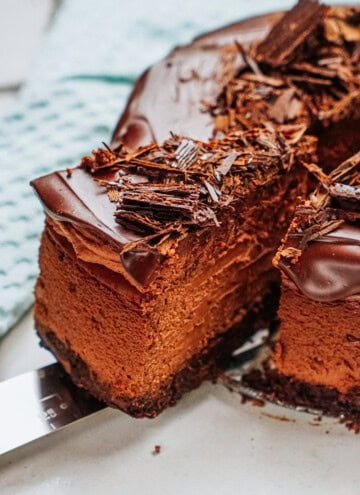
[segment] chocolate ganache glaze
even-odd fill
[[[65,171],[56,172],[33,181],[32,184],[41,200],[48,216],[53,219],[71,223],[94,231],[120,252],[125,245],[139,240],[143,237],[132,230],[126,228],[115,221],[114,212],[114,206],[109,200],[106,190],[90,177],[86,171],[80,168],[75,168],[69,173]],[[135,281],[145,287],[150,281],[154,270],[161,260],[159,255],[149,250],[134,249],[121,254],[120,258],[125,269]],[[110,181],[113,177],[113,173],[106,172],[98,175],[97,179]]]
[[[360,225],[345,223],[338,228],[331,232],[312,241],[304,250],[296,263],[291,263],[281,260],[279,266],[295,284],[302,293],[313,300],[328,302],[345,298],[360,293]],[[293,246],[302,238],[300,234],[289,234],[289,240]]]
[[[233,46],[235,40],[245,46],[264,38],[274,24],[284,14],[277,12],[238,22],[223,28],[196,38],[191,44],[176,48],[163,60],[149,68],[141,77],[135,86],[126,108],[115,129],[112,140],[113,147],[123,144],[131,150],[154,141],[160,143],[170,136],[171,132],[201,140],[209,140],[213,131],[213,120],[211,115],[202,108],[202,100],[214,98],[219,94],[224,84],[224,68],[226,64],[226,47]],[[105,190],[84,169],[74,168],[71,172],[61,171],[33,180],[32,184],[42,202],[47,215],[55,219],[86,227],[94,230],[120,251],[125,245],[138,240],[143,236],[117,223],[114,214],[114,206],[109,200]],[[142,285],[146,285],[150,280],[155,267],[161,260],[151,251],[138,249],[121,254],[123,266],[128,273]],[[232,70],[238,70],[243,64],[242,57],[237,54],[237,58],[231,61]],[[110,179],[106,172],[102,178]]]
[[[311,199],[299,205],[285,241],[274,260],[274,264],[278,266],[290,279],[304,295],[316,301],[324,301],[329,302],[360,294],[360,151],[342,163],[327,176],[323,172],[319,171],[320,182]]]
[[[132,149],[153,141],[160,143],[169,137],[169,132],[205,141],[211,137],[213,132],[213,118],[202,106],[202,101],[212,101],[217,97],[224,85],[244,64],[239,52],[231,61],[230,73],[226,74],[228,57],[234,56],[234,52],[226,53],[226,47],[234,46],[236,41],[246,48],[253,42],[263,39],[283,14],[277,12],[241,21],[207,34],[198,37],[189,45],[175,48],[167,57],[147,70],[140,78],[136,84],[126,108],[113,133],[112,143],[115,147],[122,143]]]

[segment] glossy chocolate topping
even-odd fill
[[[160,142],[169,137],[170,132],[205,140],[211,137],[213,126],[212,118],[209,113],[203,111],[201,101],[205,99],[216,97],[223,87],[223,81],[219,76],[222,70],[224,48],[237,40],[245,46],[254,41],[262,39],[269,31],[272,25],[281,17],[282,13],[274,13],[239,22],[195,39],[192,44],[176,48],[162,61],[156,64],[146,71],[138,81],[130,98],[127,107],[116,128],[113,137],[113,144],[117,145],[121,141],[130,149],[155,141]],[[133,241],[139,240],[141,236],[119,224],[114,215],[114,205],[109,200],[105,188],[99,185],[90,174],[81,169],[73,169],[69,175],[66,171],[57,172],[32,181],[32,185],[36,191],[48,215],[56,219],[84,226],[96,232],[119,250],[119,256],[123,247]],[[134,280],[142,285],[147,285],[156,267],[161,261],[152,251],[128,250],[121,255],[121,261],[126,271]],[[241,56],[237,63],[234,67],[240,67]]]
[[[205,141],[211,137],[213,132],[213,118],[201,105],[201,101],[211,101],[219,95],[224,83],[221,76],[224,68],[224,49],[236,41],[247,47],[251,43],[264,38],[274,23],[280,19],[282,13],[273,13],[239,22],[208,34],[196,38],[192,44],[174,49],[166,58],[153,66],[144,73],[136,84],[124,113],[120,119],[113,134],[112,143],[115,147],[122,142],[132,149],[153,141],[160,143],[169,137],[169,132]],[[239,55],[234,62],[233,69],[240,69],[243,63],[242,59]]]
[[[136,85],[126,109],[117,126],[113,136],[113,147],[122,144],[130,150],[152,142],[163,143],[171,132],[178,135],[206,141],[212,136],[215,126],[211,113],[205,110],[204,102],[214,101],[224,87],[245,64],[257,73],[258,69],[243,51],[254,41],[261,41],[269,32],[274,23],[281,19],[282,13],[275,13],[240,22],[198,38],[192,44],[174,49],[168,57],[145,72]],[[150,281],[155,269],[162,262],[147,245],[145,250],[138,243],[146,236],[135,229],[128,230],[129,224],[124,221],[130,219],[131,223],[138,214],[134,207],[133,191],[126,195],[126,191],[119,190],[115,192],[123,199],[122,206],[118,208],[116,219],[114,201],[109,199],[108,192],[99,179],[109,179],[108,172],[97,174],[95,180],[90,173],[80,169],[58,172],[32,182],[47,213],[55,219],[80,225],[97,232],[99,236],[118,250],[125,273],[137,283],[146,285]],[[214,202],[218,202],[216,187],[205,180],[200,192],[207,189]],[[157,204],[157,218],[163,213],[167,215],[161,203],[168,204],[168,197],[162,198],[159,191],[155,191],[159,200]],[[257,166],[251,157],[246,165],[256,175]],[[268,154],[272,155],[272,150],[266,150],[270,141],[263,136],[262,146]],[[302,136],[305,127],[299,125],[299,135],[294,142]],[[150,213],[154,216],[154,201],[150,202]],[[266,83],[271,86],[278,83],[270,78]],[[148,199],[143,199],[142,204],[145,212]],[[176,198],[172,198],[172,205],[175,210]],[[144,194],[144,186],[136,188]],[[294,152],[287,148],[289,157]],[[134,202],[139,203],[137,196]],[[223,166],[228,167],[227,161]]]
[[[318,238],[310,243],[303,252],[296,263],[287,262],[287,260],[280,259],[279,266],[295,284],[302,293],[313,300],[328,302],[345,298],[360,293],[360,225],[345,223],[338,228],[327,234]],[[295,244],[298,237],[295,233],[289,237],[290,243]]]
[[[139,239],[138,235],[115,222],[114,215],[114,206],[109,200],[105,188],[101,186],[84,170],[79,168],[72,169],[71,175],[64,171],[59,171],[34,180],[31,184],[35,189],[43,204],[48,215],[55,219],[74,223],[92,229],[102,236],[107,238],[109,242],[118,246],[122,246],[128,243]]]
[[[274,262],[295,284],[301,293],[316,301],[333,301],[360,294],[360,151],[343,162],[326,176],[321,170],[318,175],[319,183],[310,200],[304,201],[297,207],[296,212],[283,246],[279,250]]]
[[[121,254],[121,249],[128,244],[139,240],[141,236],[117,223],[114,216],[114,205],[110,202],[105,188],[100,185],[83,169],[77,168],[72,170],[71,175],[64,171],[59,171],[32,181],[32,184],[44,206],[46,213],[52,218],[82,226],[96,232],[103,239],[116,248],[119,252],[119,257],[127,273],[140,285],[145,286],[150,282],[155,269],[161,261],[161,257],[150,250],[133,249]],[[103,178],[110,179],[109,174],[104,174]]]

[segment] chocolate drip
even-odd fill
[[[346,223],[324,236],[318,238],[309,244],[296,263],[292,263],[285,258],[281,258],[278,265],[294,283],[302,293],[313,300],[327,302],[342,299],[360,293],[360,225]],[[296,236],[288,239],[296,250]]]

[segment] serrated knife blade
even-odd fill
[[[0,455],[1,455],[82,419],[106,407],[104,403],[98,401],[82,390],[73,385],[59,364],[55,363],[37,370],[31,371],[7,380],[0,383],[0,413],[1,417],[0,436]]]

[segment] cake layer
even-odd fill
[[[294,284],[287,279],[283,279],[281,301],[279,311],[279,315],[281,322],[281,328],[273,360],[276,367],[282,374],[316,385],[323,385],[337,390],[341,393],[348,393],[354,387],[360,387],[360,330],[359,326],[360,316],[360,296],[354,296],[328,302],[317,302],[300,293]]]
[[[199,296],[195,288],[190,291],[186,300],[169,292],[149,301],[145,297],[138,301],[126,294],[117,292],[95,277],[96,271],[77,261],[69,245],[54,235],[49,226],[42,239],[41,258],[42,274],[37,284],[35,314],[37,328],[43,340],[54,352],[74,378],[74,372],[62,355],[59,341],[63,348],[70,350],[89,372],[94,383],[80,383],[100,398],[127,410],[137,408],[137,415],[153,415],[160,411],[159,398],[165,388],[169,399],[178,393],[169,388],[175,377],[189,367],[193,356],[205,354],[233,325],[242,324],[252,308],[256,308],[276,277],[273,271],[269,272],[270,256],[248,268],[256,272],[261,281],[245,284],[250,279],[249,272],[240,273],[236,284],[229,284],[227,290],[216,304],[211,305],[210,300],[198,302]],[[193,310],[175,305],[190,303],[192,293],[196,301]],[[251,320],[251,331],[257,326],[256,310]],[[244,336],[240,332],[235,340],[236,343],[250,334],[248,327]],[[232,273],[230,269],[223,274],[224,279]],[[141,403],[146,403],[146,410],[141,410]],[[51,345],[54,338],[58,345]],[[264,322],[262,313],[260,321]]]

